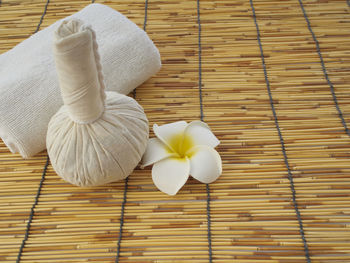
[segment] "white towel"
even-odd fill
[[[8,147],[14,153],[19,152],[25,159],[45,149],[45,144],[47,128],[50,119],[63,104],[60,93],[52,50],[53,44],[53,33],[62,20],[35,34],[4,54],[0,55],[0,136]],[[145,32],[123,15],[104,5],[98,4],[92,4],[75,14],[67,18],[78,18],[90,25],[96,33],[98,43],[106,89],[119,92],[123,94],[127,94],[158,71],[161,65],[159,52]]]

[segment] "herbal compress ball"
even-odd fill
[[[71,183],[80,186],[95,186],[126,178],[138,164],[146,148],[149,134],[147,118],[141,106],[132,98],[113,92],[105,92],[95,34],[89,26],[85,26],[80,20],[70,20],[62,23],[55,32],[54,53],[57,72],[64,104],[49,122],[47,136],[47,149],[53,167],[59,176]]]

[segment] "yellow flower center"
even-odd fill
[[[189,151],[194,145],[193,139],[189,136],[185,134],[181,133],[177,134],[175,134],[168,142],[174,151],[170,150],[172,152],[174,152],[178,154],[180,158],[184,158],[185,156],[190,157],[189,154],[190,154]]]

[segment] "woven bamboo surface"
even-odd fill
[[[192,121],[200,118],[199,83],[199,56],[201,56],[204,119],[222,142],[218,148],[223,160],[223,175],[210,188],[212,256],[213,262],[275,263],[282,262],[308,262],[350,262],[350,138],[341,121],[331,90],[332,85],[345,122],[350,126],[350,8],[346,0],[288,0],[284,1],[240,0],[200,1],[201,36],[201,55],[198,42],[197,2],[193,0],[148,0],[146,31],[160,50],[163,66],[159,73],[137,89],[136,99],[144,107],[151,125],[183,120]],[[79,188],[62,181],[49,166],[46,174],[20,262],[116,262],[124,189],[124,181],[93,188]],[[150,168],[143,170],[136,170],[129,178],[121,240],[119,262],[209,262],[207,230],[207,195],[205,185],[191,179],[175,197],[170,197],[158,191],[152,183]],[[21,246],[46,160],[45,152],[27,160],[9,152],[0,141],[0,262],[15,262]],[[0,6],[0,53],[4,52],[31,35],[36,29],[44,11],[46,1],[32,0],[3,0]],[[90,1],[50,0],[40,29],[87,6]],[[142,28],[145,16],[145,0],[96,1],[109,5],[127,16]],[[303,225],[308,253],[301,237],[286,163],[294,180],[297,204]],[[267,79],[265,77],[251,3],[255,10],[266,67]],[[325,77],[320,58],[321,54],[329,81]],[[313,38],[307,23],[307,18],[317,41]],[[273,100],[269,100],[268,83]],[[276,110],[277,126],[272,108]],[[287,159],[283,155],[283,144]],[[283,139],[279,137],[278,126]],[[317,53],[317,43],[321,53]],[[304,17],[302,3],[306,13]]]

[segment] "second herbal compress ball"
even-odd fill
[[[63,22],[55,32],[54,51],[56,66],[64,105],[52,118],[48,126],[47,139],[47,149],[53,167],[57,174],[70,183],[80,186],[95,186],[126,178],[133,170],[139,162],[146,148],[149,132],[147,119],[141,106],[132,98],[113,92],[105,93],[95,34],[91,28],[79,20],[71,20]]]

